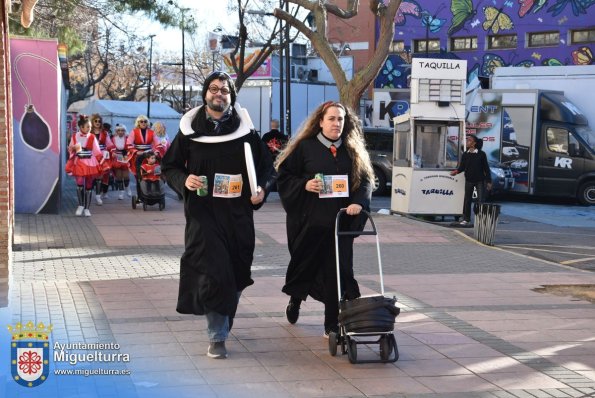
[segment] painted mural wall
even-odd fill
[[[395,33],[394,40],[403,44],[402,51],[390,54],[375,82],[376,88],[407,88],[410,71],[410,63],[413,56],[426,56],[425,50],[416,54],[414,40],[438,39],[440,44],[436,52],[430,50],[427,55],[432,58],[443,58],[466,59],[468,67],[468,81],[475,75],[487,77],[493,73],[494,68],[502,66],[559,65],[587,65],[593,63],[593,51],[595,51],[595,0],[455,0],[447,1],[423,0],[403,0],[395,19]],[[515,48],[499,49],[489,49],[489,35],[515,35],[517,42]],[[530,46],[529,42],[534,33],[547,33],[547,32],[559,33],[558,43],[546,46]],[[452,38],[476,38],[476,50],[452,51]],[[591,29],[590,38],[579,43],[573,43],[571,32],[578,29]]]
[[[16,213],[58,213],[60,202],[59,176],[60,168],[59,95],[60,73],[56,40],[26,39],[12,38],[10,42],[10,50],[13,81],[12,88],[14,139],[14,163],[15,209]]]

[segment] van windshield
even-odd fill
[[[576,129],[576,133],[580,136],[589,148],[591,152],[591,153],[595,153],[595,132],[583,127],[580,127]]]

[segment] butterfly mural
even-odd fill
[[[519,17],[523,17],[532,10],[533,13],[537,13],[541,9],[547,4],[548,0],[518,0],[520,7],[518,13]]]
[[[509,66],[511,63],[507,64],[501,56],[491,53],[486,53],[483,58],[483,63],[481,67],[481,76],[489,76],[493,74],[495,68],[500,67]],[[513,65],[516,66],[534,66],[535,62],[531,60],[525,60]]]
[[[562,66],[565,64],[561,61],[555,58],[547,58],[542,61],[542,65],[547,66]]]
[[[468,73],[467,78],[467,85],[476,79],[479,79],[479,71],[480,69],[479,64],[475,64],[470,70]]]
[[[464,28],[465,23],[471,19],[476,15],[477,11],[473,8],[473,4],[471,0],[451,0],[451,11],[453,15],[451,22],[451,26],[449,27],[448,34],[450,36],[454,34],[460,30]]]
[[[482,25],[485,31],[490,31],[491,29],[493,33],[496,34],[501,30],[510,30],[514,28],[514,25],[511,18],[505,13],[500,9],[490,6],[484,7],[484,8],[485,20]]]
[[[593,63],[593,55],[591,49],[588,47],[584,46],[572,51],[572,53],[573,63],[577,65],[589,65]]]
[[[422,10],[419,4],[413,0],[403,0],[400,5],[395,16],[394,21],[396,25],[401,26],[406,24],[406,15],[408,15],[419,19],[421,16],[421,12]]]
[[[440,30],[445,23],[447,19],[438,18],[429,14],[429,12],[424,10],[423,12],[422,10],[422,17],[421,21],[423,26],[428,27],[430,31],[434,33],[440,31]]]
[[[392,61],[389,57],[386,61],[381,73],[382,77],[386,79],[386,81],[383,85],[383,87],[394,88],[398,86],[397,83],[398,78],[402,75],[401,71],[394,66]]]
[[[556,0],[556,3],[547,9],[547,12],[551,12],[552,16],[556,16],[562,13],[566,7],[570,4],[572,9],[573,14],[576,16],[587,13],[586,9],[595,4],[595,0]]]

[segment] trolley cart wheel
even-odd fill
[[[328,338],[328,342],[329,340],[328,346],[329,352],[331,356],[336,356],[337,352],[338,340],[338,334],[335,332],[330,332]]]
[[[143,211],[146,211],[147,209],[147,205],[144,201],[143,203]]]
[[[132,208],[135,209],[136,209],[137,205],[137,196],[135,195],[133,195],[131,199],[132,204]]]
[[[381,336],[379,340],[380,356],[383,361],[387,361],[389,358],[393,347],[392,342],[391,336],[390,336],[385,335]]]
[[[352,338],[350,337],[346,337],[347,341],[347,353],[350,363],[355,364],[357,361],[357,345],[356,341]]]
[[[390,335],[390,338],[395,357],[393,361],[392,359],[392,362],[396,362],[399,358],[399,354],[398,347],[395,335],[393,334],[394,335]]]

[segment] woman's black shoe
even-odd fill
[[[286,315],[287,319],[290,324],[295,324],[297,321],[299,317],[299,312],[301,303],[301,299],[298,299],[291,297],[288,304],[286,308]]]

